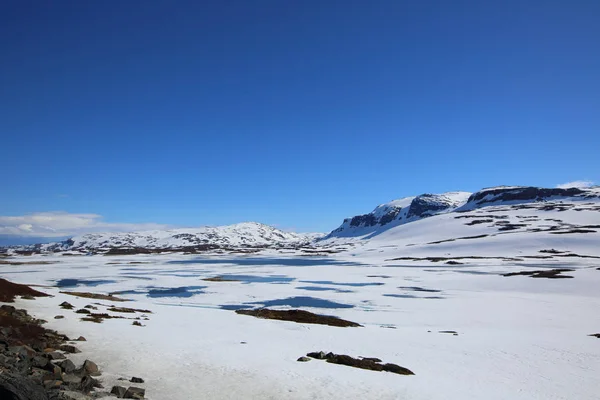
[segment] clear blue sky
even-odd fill
[[[150,222],[188,226],[226,224],[252,220],[301,231],[329,231],[345,217],[372,210],[377,204],[404,196],[458,190],[474,191],[482,187],[503,184],[550,186],[577,179],[600,180],[600,1],[485,1],[248,0],[228,1],[43,1],[9,0],[0,3],[0,118],[2,182],[0,188],[0,215],[13,216],[48,211],[100,214],[110,222],[137,223]]]

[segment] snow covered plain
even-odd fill
[[[193,255],[81,256],[39,255],[13,258],[9,261],[49,261],[53,264],[0,265],[0,276],[19,283],[52,285],[44,290],[56,296],[33,301],[21,300],[16,304],[49,321],[48,326],[72,336],[84,335],[89,341],[77,344],[84,352],[76,356],[95,360],[103,370],[102,382],[109,388],[120,377],[141,376],[146,380],[147,396],[152,399],[507,399],[597,399],[600,392],[600,340],[587,335],[600,332],[600,257],[600,229],[589,228],[600,224],[600,209],[597,202],[545,203],[525,205],[500,205],[458,213],[442,214],[360,237],[327,239],[312,254],[303,250],[267,250],[251,255]],[[259,319],[234,313],[233,308],[264,306],[272,308],[301,308],[318,313],[333,315],[365,325],[359,328],[344,328]],[[357,369],[316,360],[305,363],[295,361],[298,357],[319,350],[354,356],[377,357],[410,369],[417,375],[407,376]],[[64,300],[78,307],[96,303],[153,310],[143,327],[132,326],[129,319],[109,319],[100,324],[80,321],[81,315],[57,307]],[[500,275],[507,272],[572,267],[571,279],[550,279]],[[117,303],[59,294],[60,289],[104,293],[119,292],[133,302]],[[203,281],[220,275],[237,281]],[[458,335],[439,333],[447,330],[456,331]],[[54,315],[64,315],[66,319],[54,320]]]

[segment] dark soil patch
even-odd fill
[[[125,319],[125,317],[119,316],[110,315],[106,313],[90,313],[85,317],[80,320],[85,321],[99,323],[103,322],[104,319]]]
[[[78,297],[96,299],[114,301],[120,302],[131,301],[130,299],[125,299],[114,296],[110,294],[109,295],[92,293],[84,292],[73,292],[61,291],[60,293],[74,296]]]
[[[218,277],[213,277],[205,278],[201,279],[204,281],[215,282],[237,282],[241,281],[237,279],[233,279],[220,276],[216,276]]]
[[[362,325],[333,316],[321,315],[302,310],[295,309],[291,310],[276,310],[261,308],[262,309],[242,310],[236,310],[235,312],[239,314],[253,316],[259,318],[279,320],[296,322],[300,323],[317,324],[341,327],[361,327]]]
[[[30,288],[29,286],[14,283],[10,282],[5,279],[0,278],[0,302],[14,302],[15,297],[18,296],[46,297],[49,297],[49,295]]]
[[[549,232],[552,234],[565,234],[584,233],[594,233],[598,232],[596,230],[586,229],[573,229],[568,231],[563,231]]]
[[[554,279],[569,278],[573,278],[573,276],[561,275],[561,273],[566,272],[571,272],[575,270],[571,269],[563,268],[561,269],[540,270],[532,271],[524,271],[507,273],[502,275],[506,277],[522,275],[527,276],[534,278],[543,278]]]
[[[135,312],[144,313],[152,313],[152,311],[148,310],[141,309],[137,309],[121,307],[110,307],[112,308],[108,308],[108,311],[123,313],[137,313]]]
[[[414,291],[421,292],[425,292],[438,293],[442,291],[440,290],[432,289],[428,289],[420,287],[397,287],[400,289]]]
[[[491,223],[495,221],[492,219],[482,219],[480,220],[473,220],[465,224],[466,225],[470,226],[487,223]]]
[[[458,240],[468,240],[484,238],[490,236],[487,234],[483,234],[481,235],[471,236],[455,238],[437,241],[426,243],[427,244],[438,244],[455,241]]]
[[[414,373],[408,369],[395,364],[387,363],[382,365],[380,359],[372,357],[366,358],[355,358],[350,356],[331,353],[317,352],[312,352],[307,354],[308,357],[325,360],[329,363],[344,365],[361,369],[376,371],[384,371],[404,375],[414,375]]]
[[[0,260],[0,265],[41,265],[54,264],[54,262],[48,261],[10,261]]]

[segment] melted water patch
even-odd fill
[[[66,279],[61,279],[56,282],[56,286],[60,288],[64,288],[80,286],[88,286],[93,287],[105,284],[116,283],[116,280],[99,280],[101,279],[96,280],[90,279],[91,280],[79,279],[74,279],[68,278]]]
[[[229,274],[219,276],[225,279],[225,280],[242,282],[246,284],[253,283],[290,283],[296,279],[283,275],[270,275],[266,276],[244,275]]]
[[[148,297],[155,298],[173,297],[184,298],[188,298],[200,293],[203,293],[203,290],[208,286],[182,286],[184,287],[164,288],[153,288],[149,287],[147,294]]]
[[[329,265],[354,266],[367,265],[356,262],[343,261],[321,257],[295,258],[248,257],[230,258],[204,258],[200,257],[189,260],[184,260],[170,261],[169,264],[226,264],[250,266],[264,266],[268,265],[291,266],[310,266]]]
[[[228,310],[235,310],[247,308],[251,308],[254,306],[260,306],[261,308],[279,306],[301,307],[320,308],[352,308],[355,306],[348,304],[343,304],[328,300],[305,296],[296,296],[287,298],[253,302],[248,302],[236,305],[221,305],[220,308]]]
[[[312,291],[331,291],[339,293],[351,293],[354,292],[350,290],[346,290],[335,288],[324,287],[318,286],[299,286],[301,287],[296,287],[296,289]]]
[[[350,286],[353,287],[376,286],[380,286],[385,284],[382,282],[367,282],[361,283],[363,282],[353,283],[336,282],[330,281],[311,281],[305,280],[307,281],[301,281],[299,282],[306,283],[325,285]]]

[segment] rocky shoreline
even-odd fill
[[[72,340],[65,335],[43,327],[46,321],[34,318],[25,311],[4,303],[0,308],[0,399],[5,400],[87,400],[99,398],[114,398],[145,399],[145,389],[134,386],[113,386],[109,393],[97,378],[102,374],[94,361],[86,360],[79,367],[69,358],[70,354],[81,353],[75,344],[87,340],[83,337]],[[0,302],[11,303],[17,297],[29,299],[49,296],[27,286],[0,279]],[[143,383],[143,379],[134,377],[129,382],[136,383]]]

